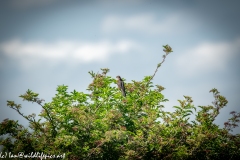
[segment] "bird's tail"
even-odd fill
[[[122,90],[122,94],[125,98],[126,97],[126,93],[125,90]]]

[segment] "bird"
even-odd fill
[[[121,91],[123,96],[126,97],[126,95],[124,83],[120,76],[116,76],[117,80],[117,83],[118,87]]]

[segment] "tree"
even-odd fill
[[[161,92],[165,88],[159,85],[153,85],[152,80],[167,56],[172,52],[172,48],[166,44],[163,51],[165,52],[162,62],[158,64],[153,76],[147,76],[141,81],[133,81],[125,84],[127,95],[126,97],[122,96],[121,92],[116,86],[116,81],[114,78],[107,76],[109,69],[103,67],[101,75],[93,72],[89,72],[93,79],[92,83],[88,87],[90,94],[79,92],[75,90],[69,93],[66,85],[61,85],[57,87],[57,94],[53,97],[51,102],[46,103],[38,97],[38,94],[30,90],[20,96],[24,100],[39,104],[43,109],[39,115],[40,119],[36,120],[36,113],[26,116],[20,111],[22,105],[16,104],[12,101],[7,101],[7,106],[15,110],[21,115],[29,121],[29,128],[25,128],[17,121],[6,119],[0,124],[0,135],[8,135],[8,137],[0,139],[0,144],[4,146],[3,152],[10,152],[16,154],[23,151],[25,155],[30,155],[31,152],[35,153],[39,152],[49,155],[60,155],[64,156],[68,159],[101,159],[105,160],[112,159],[217,159],[233,159],[240,158],[240,134],[234,135],[229,132],[236,127],[240,117],[240,113],[231,112],[232,116],[225,124],[225,128],[219,128],[214,122],[215,118],[219,115],[220,109],[226,106],[228,102],[224,96],[220,95],[217,89],[210,90],[213,94],[215,100],[212,105],[194,107],[192,98],[188,96],[184,96],[184,100],[179,100],[179,106],[174,106],[175,112],[167,112],[163,110],[164,106],[161,104],[167,101]],[[189,120],[189,116],[196,113],[196,118],[192,121]]]

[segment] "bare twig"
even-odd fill
[[[149,80],[147,84],[149,84],[152,79],[153,79],[156,74],[158,70],[164,62],[167,56],[170,52],[173,52],[171,47],[169,45],[165,45],[165,47],[163,44],[164,49],[163,50],[166,54],[163,55],[163,59],[162,62],[161,62],[158,64],[156,69],[154,73]]]

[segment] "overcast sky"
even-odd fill
[[[13,110],[6,106],[6,100],[13,100],[17,103],[22,104],[22,110],[25,114],[40,113],[41,107],[35,104],[23,102],[18,96],[29,89],[40,94],[40,97],[49,102],[56,92],[56,87],[63,84],[69,86],[69,91],[75,90],[86,92],[87,87],[91,80],[88,71],[98,72],[102,68],[109,68],[111,77],[122,76],[128,83],[132,80],[142,80],[144,76],[152,75],[157,65],[162,59],[162,45],[170,44],[174,52],[169,55],[152,82],[167,88],[162,92],[169,101],[165,105],[165,110],[173,111],[172,106],[178,105],[177,99],[183,99],[183,95],[192,96],[195,106],[204,105],[210,105],[214,99],[209,90],[216,87],[229,102],[227,107],[221,110],[221,114],[215,122],[221,127],[231,117],[229,113],[234,110],[240,112],[240,77],[239,73],[240,47],[240,18],[239,1],[226,1],[222,0],[202,1],[187,0],[177,1],[130,0],[112,1],[105,0],[93,1],[81,1],[43,0],[39,1],[25,0],[9,0],[0,2],[0,121],[6,118],[18,120],[26,125],[26,121]],[[240,133],[239,127],[233,132]]]

